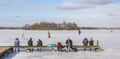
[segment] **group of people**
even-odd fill
[[[89,41],[87,38],[84,38],[82,42],[84,46],[88,46],[89,43],[89,46],[93,46],[94,45],[94,41],[92,37],[91,37]],[[86,48],[83,49],[86,50]],[[91,48],[90,49],[91,51]]]
[[[72,47],[73,45],[73,43],[71,39],[69,37],[66,41],[66,45],[62,45],[60,41],[59,43],[58,41],[57,46],[58,51],[62,51],[62,48],[66,47],[67,49],[65,50],[69,52],[70,50],[77,51],[77,49]],[[84,38],[82,42],[84,46],[88,46],[88,43],[91,47],[92,46],[94,45],[94,41],[92,37],[91,37],[89,41],[87,38]],[[86,48],[85,49],[86,51]]]
[[[69,37],[66,41],[66,45],[63,46],[60,41],[59,43],[58,41],[57,46],[58,51],[63,51],[63,49],[61,49],[66,47],[66,51],[70,52],[68,51],[72,50],[73,43],[71,39]]]
[[[77,49],[73,48],[73,42],[68,36],[68,39],[66,41],[66,45],[62,45],[62,43],[61,42],[57,42],[57,50],[59,51],[63,51],[63,48],[67,51],[69,52],[70,50],[77,51]],[[95,45],[94,44],[94,42],[93,38],[90,38],[90,40],[86,39],[88,38],[84,38],[82,42],[84,46],[88,46],[88,44],[91,46]],[[14,46],[20,46],[20,43],[19,38],[16,38],[14,44]],[[33,42],[32,38],[30,38],[27,43],[28,45],[29,46],[33,46]],[[37,45],[35,46],[42,46],[43,44],[43,43],[40,39],[37,41]],[[85,50],[86,50],[86,49],[85,48]]]
[[[84,38],[82,42],[84,46],[87,46],[89,42],[90,47],[91,46],[95,45],[94,44],[94,42],[93,38],[89,38],[91,39],[89,40],[86,38]]]
[[[20,46],[20,43],[19,38],[16,38],[14,42],[14,46]],[[30,46],[33,46],[33,42],[32,38],[30,38],[27,43],[29,47]],[[40,39],[37,41],[37,45],[35,46],[42,46],[43,44],[41,40]]]
[[[14,42],[14,46],[20,46],[20,43],[19,38],[16,38]],[[30,38],[27,43],[29,47],[30,46],[33,46],[33,42],[32,38]],[[41,40],[40,39],[37,41],[37,45],[35,46],[42,46],[43,44]],[[33,49],[29,49],[27,50],[33,51]],[[40,50],[39,47],[38,50]],[[16,50],[16,49],[15,48],[15,50]],[[19,49],[18,50],[19,52]]]

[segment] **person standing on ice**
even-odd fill
[[[48,33],[48,38],[51,38],[51,35],[49,30]]]
[[[82,33],[80,32],[82,31],[78,30],[79,35]]]
[[[25,34],[23,32],[22,37],[22,39],[25,39]]]
[[[67,41],[66,39],[66,45],[68,53],[70,50],[71,48],[72,50],[72,44],[73,44],[72,40],[68,37]]]
[[[87,46],[88,44],[88,39],[86,38],[84,38],[82,42],[84,46]],[[86,50],[86,48],[83,49]]]

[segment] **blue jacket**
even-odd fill
[[[15,40],[14,42],[14,46],[20,46],[20,44],[19,40]]]

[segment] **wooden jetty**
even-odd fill
[[[49,48],[49,46],[10,46],[13,47],[15,49],[25,49],[23,48],[27,49],[36,48]]]
[[[13,51],[13,48],[11,47],[6,46],[2,46],[1,48],[0,46],[0,57],[3,56],[7,54],[11,51]]]
[[[9,52],[14,50],[15,49],[19,49],[17,50],[24,49],[33,49],[37,48],[35,49],[41,48],[39,49],[44,48],[52,48],[49,46],[0,46],[0,57],[5,55],[9,53]],[[89,46],[77,45],[73,45],[73,48],[77,48],[75,49],[80,48],[86,48],[95,49],[95,51],[99,51],[100,50],[100,46],[99,45]],[[55,49],[57,46],[54,46]]]
[[[74,45],[73,48],[90,48],[90,50],[93,49],[95,49],[95,51],[99,51],[100,50],[100,46],[99,45],[89,46],[78,45]]]
[[[13,46],[12,45],[13,49],[28,49],[41,48],[51,48],[48,46]],[[86,48],[95,49],[95,51],[97,51],[101,48],[100,47],[99,45],[89,46],[78,45],[74,45],[73,48]],[[54,46],[55,49],[57,46]]]
[[[0,49],[1,47],[4,48],[2,51],[11,50],[11,49],[38,49],[38,48],[52,48],[50,46],[0,46]],[[73,48],[91,48],[91,49],[95,49],[95,51],[98,51],[100,49],[100,46],[99,45],[94,45],[94,46],[73,45]],[[57,46],[54,46],[53,48],[56,48]],[[4,49],[6,49],[4,50]],[[65,46],[64,47],[65,47]],[[1,52],[0,53],[1,53]]]

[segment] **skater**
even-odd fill
[[[51,38],[51,35],[49,31],[48,32],[48,38]]]
[[[82,31],[78,30],[79,35],[82,33],[80,32]]]

